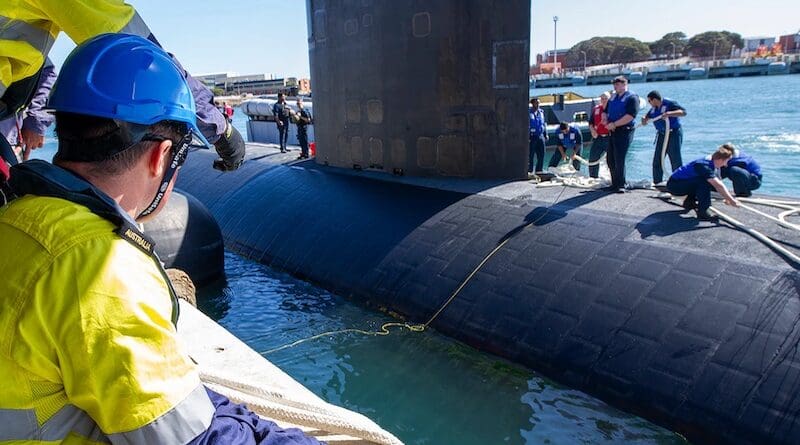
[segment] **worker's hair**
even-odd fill
[[[720,146],[712,155],[712,160],[725,160],[729,159],[733,156],[734,152],[734,147],[731,143],[727,143]]]
[[[91,173],[99,175],[114,175],[128,170],[158,141],[131,141],[131,135],[125,123],[119,123],[111,119],[64,112],[56,112],[56,132],[59,142],[58,150],[53,159],[54,164],[64,161],[82,162],[87,164]],[[187,134],[188,130],[186,123],[171,121],[162,121],[147,127],[138,126],[145,130],[139,134],[165,138],[177,143]]]
[[[560,122],[559,127],[560,130],[565,130],[569,128],[569,124],[566,122]]]
[[[609,99],[611,97],[611,93],[607,91],[603,91],[600,95],[600,97],[605,97],[603,98]]]
[[[662,96],[657,90],[653,90],[647,94],[647,98],[649,99],[662,100]]]
[[[532,98],[531,98],[529,102],[530,102],[532,105],[534,101],[539,102],[539,98],[538,97],[534,97]]]

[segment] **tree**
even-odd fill
[[[650,51],[657,56],[664,57],[671,57],[673,54],[684,53],[688,40],[686,34],[682,32],[672,32],[667,34],[666,34],[660,39],[649,44]]]
[[[647,44],[633,38],[627,37],[595,37],[578,43],[571,48],[565,56],[565,66],[576,68],[583,66],[585,52],[587,66],[594,65],[616,63],[623,63],[646,60],[651,56],[651,52]]]
[[[219,87],[214,87],[212,90],[212,94],[215,96],[221,96],[225,95],[225,90]]]
[[[710,57],[715,55],[730,54],[732,46],[742,47],[743,40],[740,34],[724,31],[709,31],[690,37],[687,47],[689,54],[695,57]]]

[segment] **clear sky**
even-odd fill
[[[278,76],[307,77],[309,73],[305,0],[128,0],[145,20],[164,47],[175,55],[191,73],[234,72],[239,74],[270,73]],[[558,16],[558,48],[566,48],[594,36],[628,36],[644,41],[656,40],[668,32],[683,31],[689,36],[709,30],[725,30],[739,33],[743,36],[774,36],[800,32],[800,0],[722,0],[602,1],[592,0],[532,0],[531,60],[537,54],[553,48],[553,16]],[[54,46],[51,55],[58,67],[74,45],[63,34]]]

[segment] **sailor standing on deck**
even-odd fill
[[[589,123],[589,127],[593,139],[589,157],[589,164],[596,163],[609,148],[609,135],[610,133],[605,124],[607,120],[605,109],[611,94],[605,91],[599,95],[600,103],[592,108],[591,117]],[[589,165],[589,176],[593,178],[598,178],[599,174],[599,165]]]
[[[177,337],[178,300],[151,242],[137,227],[160,212],[169,198],[179,170],[195,140],[209,147],[198,128],[193,96],[181,69],[164,50],[145,38],[123,34],[104,34],[81,43],[64,62],[48,103],[55,111],[58,150],[52,164],[36,159],[13,166],[9,184],[17,197],[0,210],[0,315],[0,439],[14,443],[127,444],[318,444],[296,429],[283,430],[202,385],[196,367]]]
[[[290,118],[292,111],[286,102],[284,93],[278,93],[277,100],[272,109],[276,122],[279,134],[279,139],[280,151],[283,153],[287,152],[287,147],[289,126]]]
[[[312,117],[309,111],[304,108],[303,102],[302,98],[297,98],[297,105],[298,111],[295,116],[297,129],[297,136],[299,144],[301,148],[301,154],[297,159],[305,159],[309,157],[309,150],[307,128],[308,125],[313,123]]]
[[[715,170],[726,166],[732,156],[732,147],[726,144],[718,148],[711,156],[692,161],[674,171],[667,182],[667,191],[673,195],[680,196],[686,196],[682,206],[688,210],[696,209],[698,220],[707,221],[713,219],[708,212],[711,204],[710,192],[712,188],[723,196],[726,205],[738,206],[738,202],[729,192],[720,179],[716,177]]]
[[[671,167],[673,172],[679,168],[682,164],[681,151],[683,136],[680,118],[687,114],[684,108],[675,101],[662,97],[658,91],[654,90],[647,94],[647,99],[652,108],[642,117],[641,124],[646,126],[650,119],[655,119],[654,124],[657,134],[652,165],[653,179],[653,184],[660,184],[663,180],[662,154],[667,124],[664,119],[669,118],[669,137],[666,149],[666,154],[669,158]]]
[[[607,156],[607,162],[611,175],[611,186],[603,189],[607,191],[614,191],[618,193],[625,193],[626,180],[625,175],[625,159],[634,135],[634,121],[639,109],[639,97],[628,90],[628,79],[623,76],[618,76],[613,79],[614,93],[607,103],[606,110],[608,122],[606,126],[610,132],[610,146]]]
[[[554,152],[549,162],[549,167],[557,167],[560,162],[571,159],[573,167],[576,171],[580,171],[580,163],[575,157],[576,154],[580,154],[582,147],[582,134],[578,128],[565,122],[559,123],[559,129],[557,133],[557,148]],[[569,149],[573,152],[568,155]]]
[[[545,152],[546,136],[546,121],[544,112],[540,107],[539,97],[535,97],[530,100],[529,115],[530,120],[529,131],[529,161],[528,170],[529,174],[536,172],[541,172],[543,168],[543,160]],[[534,168],[534,157],[536,158],[535,169]]]
[[[158,44],[148,27],[133,7],[120,0],[100,0],[65,2],[61,0],[1,0],[0,5],[0,120],[5,119],[30,104],[48,54],[57,36],[63,31],[78,44],[101,33],[124,33],[138,35]],[[214,168],[225,171],[237,169],[244,158],[245,144],[240,134],[213,105],[211,91],[181,68],[183,74],[193,91],[198,118],[198,126],[208,140],[212,142],[220,158],[213,162]],[[0,156],[11,165],[16,164],[18,159],[9,155],[10,147],[4,137],[0,137]]]
[[[722,178],[730,178],[733,184],[734,193],[738,197],[751,197],[752,191],[759,188],[763,179],[761,167],[753,158],[740,151],[730,144],[726,144],[725,147],[730,147],[732,151],[732,157],[729,161],[726,167],[721,167],[720,172]]]

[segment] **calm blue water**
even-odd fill
[[[682,154],[685,162],[704,156],[726,142],[731,142],[751,155],[761,164],[764,171],[764,181],[759,193],[795,196],[800,195],[800,75],[789,75],[644,83],[629,84],[629,89],[644,98],[653,89],[658,90],[663,96],[676,100],[686,108],[688,115],[682,119],[684,138]],[[628,180],[652,179],[651,167],[655,132],[651,124],[637,130],[626,164]],[[531,95],[540,95],[569,90],[587,97],[599,96],[602,91],[609,90],[611,86],[593,86],[531,89]],[[639,118],[649,107],[640,113]]]
[[[367,415],[408,444],[461,445],[525,444],[685,444],[683,438],[637,417],[619,411],[581,392],[562,387],[528,370],[470,348],[431,331],[421,333],[393,330],[390,336],[378,337],[354,334],[332,335],[264,356],[324,399]],[[361,307],[306,283],[228,252],[226,256],[227,285],[223,288],[205,289],[198,299],[206,302],[200,307],[257,351],[262,352],[320,333],[348,328],[375,330],[385,322],[393,320],[382,314]]]

